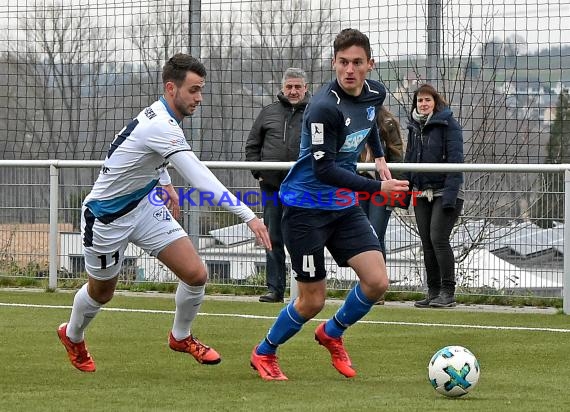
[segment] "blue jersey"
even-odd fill
[[[356,191],[376,192],[380,190],[380,182],[360,176],[356,173],[356,168],[358,157],[367,141],[376,157],[383,157],[376,121],[376,108],[383,104],[386,93],[385,88],[378,81],[366,80],[360,96],[352,96],[345,93],[336,80],[322,88],[312,97],[304,113],[299,157],[280,187],[280,198],[285,205],[306,208],[332,210],[342,209],[356,205]]]

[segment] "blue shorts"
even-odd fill
[[[327,210],[303,208],[285,206],[282,221],[282,228],[284,241],[289,253],[296,280],[302,282],[309,282],[320,281],[326,277],[324,249],[326,247],[338,265],[346,267],[349,259],[363,252],[374,250],[381,251],[378,239],[372,228],[368,219],[360,206],[354,206],[339,210]]]

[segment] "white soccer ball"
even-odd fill
[[[446,346],[435,353],[432,357],[428,365],[428,373],[430,382],[436,391],[448,397],[459,397],[465,395],[475,387],[479,379],[480,373],[480,368],[478,360],[473,353],[464,347],[460,346]]]

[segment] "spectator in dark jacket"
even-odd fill
[[[262,109],[255,121],[246,142],[246,161],[296,161],[299,154],[301,129],[303,114],[309,99],[307,76],[303,70],[298,68],[288,68],[284,73],[282,80],[282,88],[278,95],[276,101]],[[286,280],[285,252],[281,227],[281,219],[283,211],[282,205],[279,199],[279,188],[288,171],[284,170],[253,170],[252,174],[259,182],[260,188],[264,194],[264,222],[268,228],[273,247],[271,251],[266,254],[266,279],[268,292],[258,299],[262,302],[283,302]]]
[[[421,191],[421,195],[417,197],[414,211],[417,225],[422,244],[426,271],[427,297],[414,303],[416,307],[455,307],[455,261],[450,242],[451,232],[461,213],[464,196],[462,188],[463,176],[462,172],[407,172],[406,177],[414,191]],[[404,163],[464,163],[462,129],[443,98],[432,85],[424,84],[417,89],[413,95],[411,115],[408,126],[408,139]],[[408,197],[405,205],[410,205]]]

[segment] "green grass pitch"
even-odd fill
[[[194,326],[194,335],[222,353],[222,363],[214,366],[200,365],[189,356],[169,350],[166,338],[173,320],[173,298],[118,296],[98,315],[87,330],[86,341],[99,369],[93,374],[81,373],[72,367],[56,335],[57,326],[68,319],[73,293],[40,293],[0,291],[0,411],[354,411],[511,411],[570,410],[569,384],[570,318],[562,314],[497,313],[450,310],[424,310],[391,306],[376,306],[365,318],[346,333],[345,344],[358,371],[356,378],[346,379],[331,367],[328,352],[314,341],[313,332],[318,322],[308,322],[301,332],[278,350],[281,366],[289,382],[263,382],[249,366],[251,348],[264,336],[282,305],[210,299],[205,300]],[[448,399],[436,393],[428,382],[427,363],[436,350],[447,345],[461,345],[470,349],[478,358],[481,365],[481,380],[471,394],[459,399]],[[332,315],[339,304],[329,303],[317,318],[324,319]]]

